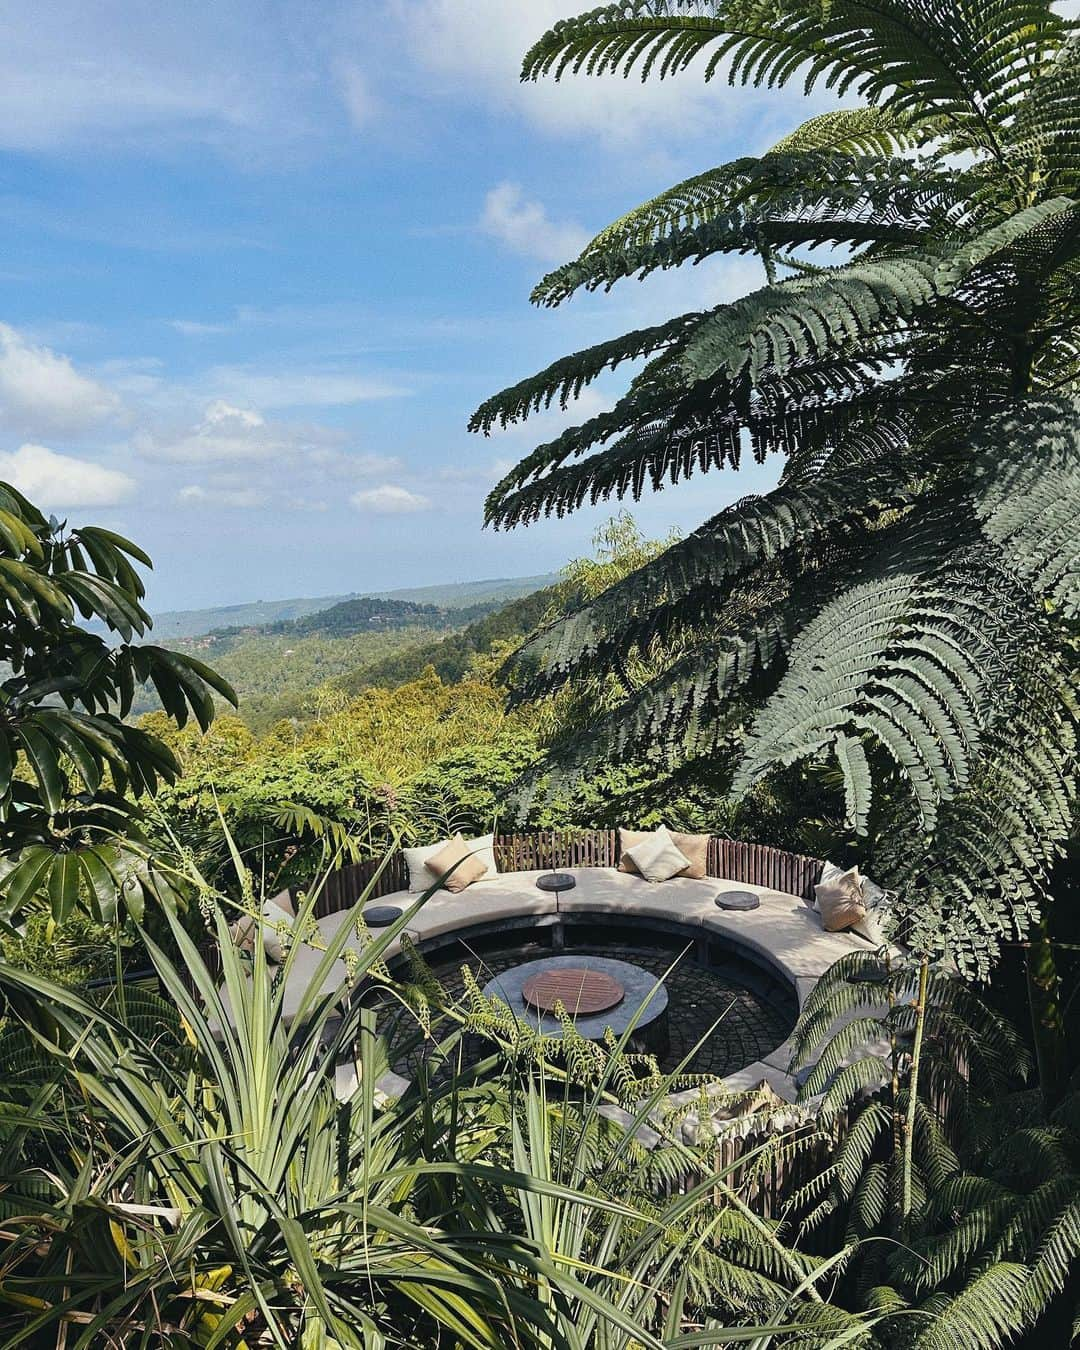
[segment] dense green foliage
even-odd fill
[[[46,896],[54,919],[61,920],[82,904],[99,920],[113,918],[120,892],[140,907],[147,871],[136,872],[129,852],[115,841],[119,834],[137,834],[134,798],[152,795],[179,774],[180,764],[165,742],[146,729],[126,722],[136,688],[146,681],[154,687],[169,719],[182,728],[192,714],[204,731],[215,717],[214,694],[236,701],[228,684],[200,661],[158,646],[134,642],[151,624],[141,602],[145,589],[132,561],[150,566],[150,559],[131,542],[98,527],[72,528],[44,515],[8,484],[0,484],[0,659],[7,674],[0,683],[0,849],[4,864],[0,889],[3,917],[10,923]],[[100,622],[119,640],[112,643],[78,623],[78,618]]]
[[[852,953],[832,966],[807,1000],[794,1039],[794,1064],[806,1070],[803,1095],[817,1099],[819,1128],[835,1130],[840,1142],[830,1162],[793,1201],[804,1231],[841,1219],[845,1244],[857,1252],[846,1275],[845,1297],[880,1316],[877,1334],[884,1344],[944,1350],[959,1346],[991,1350],[1036,1327],[1040,1345],[1069,1344],[1070,1329],[1080,1312],[1074,1275],[1080,1263],[1080,1095],[1076,1091],[1049,1109],[1042,1094],[1024,1086],[1032,1067],[1026,1048],[1009,1021],[992,1010],[954,972],[898,956]]]
[[[283,1017],[282,980],[272,980],[260,943],[250,965],[229,940],[226,925],[236,902],[206,896],[224,956],[222,990],[180,927],[173,931],[188,978],[150,944],[167,1002],[103,1006],[37,975],[0,967],[0,988],[36,1041],[14,1027],[0,1041],[5,1130],[0,1149],[8,1176],[0,1248],[0,1323],[7,1346],[52,1336],[72,1345],[351,1347],[534,1347],[538,1350],[638,1350],[725,1344],[736,1325],[765,1350],[776,1331],[798,1325],[821,1347],[837,1332],[858,1333],[859,1319],[825,1303],[818,1288],[832,1266],[786,1247],[740,1195],[738,1178],[658,1125],[659,1143],[649,1154],[601,1109],[623,1101],[642,1119],[662,1100],[668,1080],[637,1081],[621,1045],[601,1049],[591,1084],[544,1061],[542,1045],[522,1054],[490,1028],[490,1015],[444,1007],[437,1058],[446,1068],[387,1101],[375,1086],[387,1062],[370,1013],[355,998],[339,1018],[332,1000],[309,993],[290,1026]],[[359,907],[321,954],[324,971],[341,955],[356,982],[366,976],[395,989],[381,955],[410,914],[373,940],[359,919]],[[469,1032],[487,1035],[493,1053],[474,1070],[455,1069],[457,1044]],[[663,1178],[685,1181],[665,1200],[656,1187]],[[304,946],[291,945],[286,971]],[[93,1173],[78,1164],[92,1151]]]
[[[226,635],[209,635],[192,641],[177,641],[177,649],[193,653],[211,663],[228,679],[238,694],[240,715],[255,730],[265,730],[279,719],[307,717],[317,699],[316,691],[329,682],[366,665],[387,659],[429,637],[426,629],[403,629],[334,637],[317,634],[304,637],[242,632]],[[134,716],[157,710],[159,705],[149,688],[138,695],[132,709]]]
[[[462,632],[416,645],[379,660],[372,661],[341,677],[337,682],[346,693],[356,693],[370,686],[400,684],[418,678],[429,665],[443,681],[452,682],[463,679],[477,655],[487,655],[496,643],[518,644],[520,640],[532,632],[549,611],[553,600],[551,592],[542,590],[510,602],[487,616],[470,623]]]
[[[732,252],[761,256],[765,284],[744,297],[581,351],[486,402],[472,421],[482,431],[571,398],[603,371],[640,356],[648,359],[616,406],[534,450],[490,494],[488,520],[505,527],[740,461],[744,452],[784,457],[780,486],[739,502],[528,644],[515,666],[521,692],[541,697],[666,642],[673,657],[593,731],[591,753],[626,755],[647,747],[668,765],[712,757],[753,702],[759,708],[734,781],[737,791],[805,757],[836,756],[854,828],[890,842],[874,856],[916,938],[985,973],[1006,937],[1026,930],[1044,893],[1048,866],[1069,830],[1075,775],[1075,688],[1061,618],[1076,615],[1080,461],[1075,283],[1080,256],[1080,157],[1076,150],[1077,49],[1073,25],[1043,0],[1002,4],[780,0],[634,0],[561,22],[525,57],[524,78],[573,70],[670,75],[703,58],[707,78],[723,67],[733,80],[780,86],[797,79],[861,95],[870,106],[815,117],[764,155],[716,167],[628,213],[535,289],[541,305],[655,270]],[[589,753],[578,736],[566,759],[579,766]]]

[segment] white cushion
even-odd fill
[[[260,931],[264,947],[269,958],[277,963],[283,960],[282,946],[275,925],[283,921],[291,928],[295,913],[290,892],[284,890],[271,897],[264,899],[261,906],[262,920],[258,921],[252,916],[244,913],[230,928],[230,934],[238,948],[249,953],[253,950],[257,926]]]
[[[847,870],[826,860],[821,877],[821,884],[836,884],[840,879],[854,875],[854,879],[859,883],[867,910],[866,916],[848,930],[864,938],[875,946],[883,946],[887,940],[882,924],[888,913],[888,893],[869,879],[861,876],[857,866]],[[815,911],[820,912],[816,896],[812,907]]]
[[[453,841],[448,838],[431,845],[403,849],[408,873],[408,892],[423,893],[436,884],[436,878],[426,869],[426,861]],[[486,868],[483,881],[498,874],[494,854],[494,835],[491,834],[464,841],[472,854],[476,855]]]
[[[650,837],[628,850],[626,854],[646,880],[653,883],[659,883],[669,880],[690,866],[690,861],[678,848],[666,830]]]
[[[494,832],[466,841],[470,849],[484,864],[486,869],[484,880],[488,880],[498,874],[494,851]]]
[[[275,897],[264,901],[262,908],[262,920],[261,927],[263,946],[269,960],[275,963],[281,963],[284,959],[285,954],[282,941],[282,929],[292,931],[294,918],[292,913],[282,908]]]
[[[434,885],[435,881],[425,867],[426,861],[449,843],[450,839],[443,839],[431,845],[403,849],[408,873],[408,891],[417,893],[425,891]]]

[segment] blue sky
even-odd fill
[[[792,94],[705,87],[693,72],[663,86],[616,79],[518,84],[519,55],[549,23],[579,7],[556,0],[382,0],[243,3],[0,3],[6,40],[0,53],[0,231],[0,474],[71,522],[94,521],[130,534],[156,557],[149,598],[158,609],[543,572],[586,550],[592,529],[615,505],[506,534],[481,530],[482,498],[505,467],[564,424],[554,413],[486,440],[466,433],[467,415],[484,397],[560,355],[624,329],[738,294],[759,282],[758,266],[741,258],[578,299],[559,312],[535,311],[526,300],[533,281],[624,210],[690,173],[766,146],[817,107]],[[731,499],[770,484],[773,470],[699,478],[632,508],[649,532],[691,527]],[[612,377],[585,396],[578,418],[610,402],[623,383]]]

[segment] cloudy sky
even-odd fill
[[[164,608],[545,572],[582,550],[605,509],[507,534],[481,530],[482,498],[503,469],[562,424],[551,414],[489,440],[466,433],[467,416],[484,397],[576,347],[759,284],[756,267],[742,259],[576,300],[559,312],[535,311],[526,300],[533,281],[629,206],[716,162],[763,149],[809,110],[786,95],[703,86],[695,73],[663,86],[615,79],[520,85],[519,56],[549,23],[578,7],[560,0],[321,0],[191,0],[154,6],[132,0],[0,0],[5,41],[0,47],[0,297],[0,473],[61,518],[104,524],[129,534],[155,555],[151,604]],[[732,498],[768,484],[770,473],[753,469],[697,480],[634,508],[647,529],[688,528]],[[612,379],[588,394],[579,415],[608,404],[621,385]]]

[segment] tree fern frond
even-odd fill
[[[835,153],[770,154],[758,159],[743,158],[688,180],[619,219],[596,236],[576,259],[552,271],[532,291],[533,303],[555,307],[580,290],[610,289],[619,279],[702,259],[715,253],[772,250],[819,244],[918,244],[934,232],[949,238],[965,224],[970,205],[970,186],[962,175],[934,172],[905,159],[842,155]]]
[[[582,667],[587,658],[603,649],[612,634],[624,635],[640,645],[669,630],[656,616],[650,623],[642,617],[676,606],[688,606],[695,592],[724,591],[735,577],[780,555],[794,543],[851,519],[905,506],[913,500],[912,492],[896,485],[894,473],[884,467],[856,474],[831,476],[810,484],[784,485],[761,497],[741,499],[686,537],[673,544],[649,564],[529,640],[514,658],[511,667],[538,668],[560,682]]]
[[[704,317],[701,313],[691,312],[669,321],[616,338],[555,362],[537,375],[523,381],[484,402],[472,416],[468,424],[470,431],[488,433],[496,426],[505,427],[555,403],[564,408],[604,371],[615,369],[619,364],[661,351],[684,340]]]
[[[900,251],[886,258],[849,263],[819,276],[793,278],[768,286],[718,310],[694,332],[676,359],[687,380],[698,381],[719,373],[736,380],[745,368],[753,381],[767,371],[779,373],[807,355],[857,347],[868,335],[900,325],[919,310],[954,294],[976,269],[1057,218],[1072,226],[1078,213],[1069,198],[1057,198],[1020,211],[1004,221],[939,254]]]
[[[808,91],[821,79],[841,97],[850,90],[916,123],[920,116],[946,117],[987,150],[1000,154],[1002,142],[984,108],[988,103],[1000,117],[1022,100],[1029,63],[1038,63],[1067,39],[1068,23],[1044,4],[1031,0],[950,11],[948,23],[916,0],[891,0],[872,9],[851,0],[782,1],[746,0],[628,0],[558,22],[525,56],[522,79],[581,71],[593,74],[634,70],[664,78],[685,70],[697,57],[709,54],[702,73],[707,81],[725,65],[731,81],[779,86],[800,74]]]
[[[1025,1283],[1031,1277],[1028,1268],[1018,1263],[1001,1262],[991,1265],[973,1278],[954,1299],[941,1296],[922,1306],[931,1316],[930,1326],[916,1339],[917,1350],[998,1350],[1004,1339],[1015,1335],[1024,1326]]]
[[[978,480],[974,506],[988,536],[1009,554],[1011,566],[1039,593],[1054,601],[1069,616],[1080,614],[1080,407],[1074,399],[1033,399],[1021,408],[992,420],[975,442],[982,451],[976,465]],[[1023,454],[1002,453],[1002,446],[1023,446]]]
[[[918,143],[918,137],[904,120],[883,109],[875,107],[859,107],[828,112],[810,118],[771,147],[768,155],[812,152],[846,156],[851,154],[892,156],[898,151],[910,149]]]

